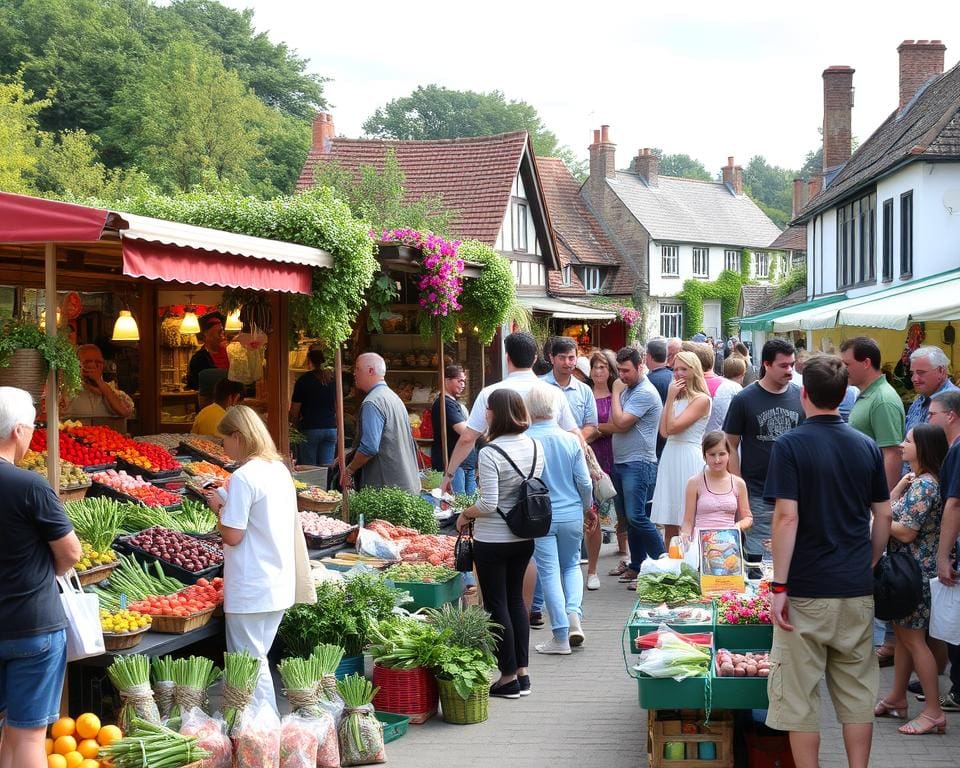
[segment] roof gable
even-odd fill
[[[806,251],[807,246],[806,235],[806,227],[802,225],[792,225],[782,232],[769,246],[770,249],[777,250]]]
[[[747,195],[734,195],[728,186],[721,182],[707,182],[660,175],[657,186],[649,185],[636,173],[628,171],[617,171],[615,178],[605,179],[608,185],[655,240],[685,242],[755,248],[767,248],[781,231]]]

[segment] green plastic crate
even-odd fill
[[[715,655],[711,667],[713,675],[711,682],[712,686],[712,699],[713,707],[721,709],[767,709],[769,705],[767,687],[768,677],[722,677],[717,674]],[[758,649],[754,648],[744,649],[718,645],[718,649],[723,648],[735,653],[758,652],[768,652],[770,649]]]
[[[400,738],[407,732],[410,722],[410,717],[397,714],[375,711],[376,718],[383,724],[383,729],[384,743],[389,743]]]
[[[438,608],[445,604],[459,600],[463,593],[463,584],[462,575],[458,573],[455,577],[445,582],[439,583],[406,582],[394,581],[394,586],[398,589],[406,591],[412,596],[414,602],[404,604],[403,607],[409,610],[416,610],[422,608]]]
[[[773,630],[773,624],[751,624],[733,625],[717,622],[715,626],[715,647],[730,649],[756,649],[768,651],[772,648]]]
[[[637,678],[639,705],[644,709],[650,710],[663,709],[703,709],[707,707],[706,696],[706,689],[707,677],[696,677],[678,681],[671,678],[654,678],[641,676]]]
[[[638,636],[642,636],[659,629],[660,623],[649,622],[633,618],[637,609],[642,605],[648,605],[638,600],[630,614],[627,626],[630,639],[629,645],[631,653],[638,654],[642,651],[636,647],[635,641]],[[715,615],[715,604],[711,601],[697,601],[696,605],[706,607],[711,613],[711,621],[703,623],[667,623],[669,627],[680,634],[703,633],[709,633],[714,631]]]

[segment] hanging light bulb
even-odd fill
[[[135,319],[129,310],[121,310],[114,326],[112,337],[111,341],[139,341],[140,339],[138,326]]]
[[[242,331],[242,324],[240,318],[240,308],[238,307],[227,316],[224,330],[229,332],[232,331]]]
[[[184,316],[179,327],[179,333],[184,335],[191,334],[196,334],[200,332],[200,327],[196,313],[196,309],[192,304],[192,298],[193,294],[188,294],[188,300],[191,302],[185,308]]]

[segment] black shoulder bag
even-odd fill
[[[529,475],[525,475],[502,448],[492,443],[485,446],[495,450],[503,456],[522,479],[517,502],[506,514],[498,507],[496,511],[503,518],[511,532],[518,537],[526,539],[537,538],[548,534],[552,521],[552,506],[548,488],[540,478],[533,477],[537,461],[537,443],[533,441],[533,459]]]

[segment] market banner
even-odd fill
[[[16,243],[71,242],[95,242],[100,240],[109,214],[107,210],[22,195],[0,192],[0,241]]]

